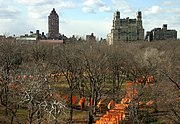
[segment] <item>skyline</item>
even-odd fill
[[[7,1],[0,0],[0,35],[4,34],[9,35],[22,35],[31,31],[35,32],[35,30],[39,30],[46,33],[48,32],[48,16],[54,7],[59,16],[60,24],[60,33],[65,35],[69,37],[73,35],[77,35],[83,37],[88,34],[94,33],[96,37],[101,37],[106,38],[107,34],[111,31],[114,12],[117,10],[119,10],[121,14],[121,18],[125,18],[128,17],[132,18],[136,18],[136,12],[140,10],[142,13],[143,26],[145,30],[145,35],[146,32],[158,27],[162,27],[163,24],[168,24],[168,29],[174,29],[178,31],[178,38],[180,38],[180,5],[178,4],[178,0],[146,0],[146,3],[142,0],[5,0]]]

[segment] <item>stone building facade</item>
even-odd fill
[[[163,27],[161,28],[155,28],[152,30],[147,32],[145,39],[145,40],[149,41],[158,40],[162,40],[173,39],[177,39],[177,31],[175,30],[168,30],[167,28],[167,24],[163,24]]]
[[[58,39],[59,37],[59,17],[54,8],[53,9],[48,17],[48,39]]]
[[[116,11],[114,15],[113,24],[111,31],[112,32],[107,35],[107,42],[108,40],[109,44],[112,44],[116,42],[123,41],[131,41],[144,40],[144,29],[142,23],[142,15],[141,11],[138,11],[135,19],[130,19],[129,17],[122,19],[120,19],[120,12],[118,11]]]

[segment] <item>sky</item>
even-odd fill
[[[85,37],[85,35],[93,33],[99,38],[106,38],[107,34],[111,32],[113,16],[115,11],[119,10],[121,14],[121,18],[125,18],[128,17],[132,18],[136,18],[136,11],[142,11],[143,25],[145,32],[157,27],[162,27],[163,24],[168,24],[168,29],[174,29],[178,31],[178,38],[180,38],[180,7],[179,0],[0,0],[0,35],[14,35],[18,36],[26,33],[27,35],[31,31],[35,32],[36,30],[40,30],[40,32],[48,33],[48,16],[54,7],[59,16],[60,24],[60,33],[65,35],[69,37],[73,35],[81,37]]]

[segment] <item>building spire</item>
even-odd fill
[[[50,12],[52,13],[56,13],[55,8],[52,8],[54,9]]]

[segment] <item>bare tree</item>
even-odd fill
[[[107,53],[105,48],[107,47],[106,45],[100,45],[96,43],[91,43],[90,46],[83,46],[86,48],[81,51],[82,61],[83,59],[82,64],[84,72],[82,76],[85,81],[85,85],[84,83],[85,89],[85,95],[86,93],[90,100],[91,98],[93,102],[93,104],[89,109],[89,122],[93,122],[93,119],[96,114],[96,106],[98,102],[104,95],[105,98],[105,84],[107,83],[108,79],[108,69],[109,71],[108,62],[108,55]],[[104,48],[102,47],[106,47]]]
[[[9,89],[8,85],[11,81],[12,73],[14,73],[13,71],[21,64],[22,60],[22,54],[20,44],[10,41],[5,41],[0,43],[0,59],[1,57],[0,64],[0,71],[2,82],[1,93],[2,91],[1,98],[1,104],[5,106],[5,115],[8,115],[8,101]]]
[[[54,57],[51,62],[52,66],[54,66],[54,70],[59,74],[62,74],[63,77],[65,77],[65,79],[69,87],[69,92],[70,112],[70,116],[69,123],[72,123],[73,113],[73,107],[72,100],[73,94],[75,90],[76,89],[79,82],[78,83],[79,77],[79,73],[81,72],[81,68],[80,63],[81,65],[81,59],[80,59],[78,54],[77,53],[77,49],[75,46],[73,49],[72,45],[66,44],[66,47],[64,44],[62,47],[54,49]]]

